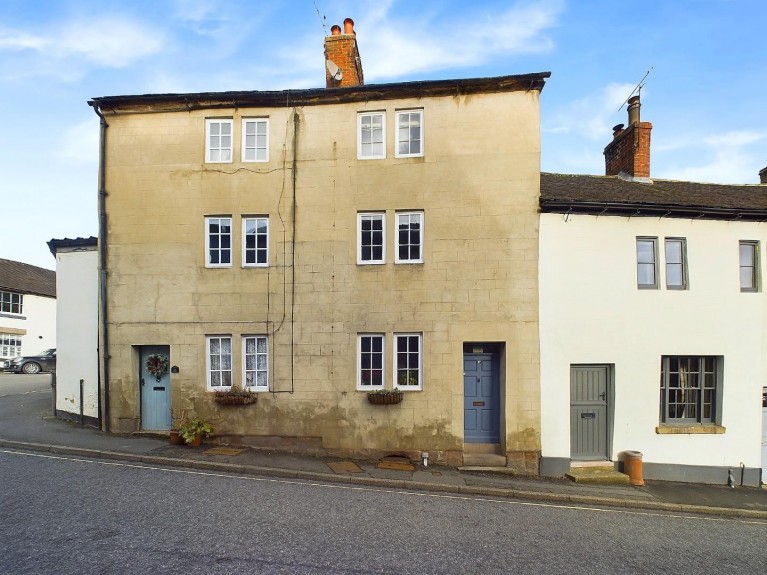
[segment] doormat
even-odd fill
[[[238,455],[244,451],[244,449],[240,449],[224,447],[216,447],[205,450],[203,453],[207,455],[219,455],[234,456]]]
[[[377,467],[381,469],[388,469],[406,471],[414,471],[415,468],[407,457],[399,456],[387,456],[379,460]]]
[[[363,470],[352,461],[339,461],[327,463],[328,467],[333,471],[338,474],[359,473],[363,473]]]

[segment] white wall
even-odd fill
[[[56,409],[75,414],[80,414],[80,380],[84,379],[84,416],[98,417],[98,253],[95,249],[87,251],[58,251],[57,256],[57,337],[59,344],[57,351],[57,394]]]
[[[740,293],[739,280],[739,240],[760,240],[763,281],[767,225],[761,223],[572,215],[542,214],[540,229],[540,307],[542,423],[542,456],[570,458],[569,375],[570,364],[599,363],[615,365],[615,417],[612,457],[625,450],[640,450],[646,462],[691,465],[760,467],[761,388],[765,379],[765,293]],[[657,435],[659,415],[661,355],[723,355],[724,359],[722,422],[725,434]],[[639,290],[637,286],[635,237],[656,235],[659,239],[661,290]],[[680,291],[665,289],[663,242],[664,237],[686,237],[690,290]]]
[[[3,327],[26,330],[25,334],[21,336],[21,355],[35,355],[44,350],[56,347],[56,298],[28,294],[23,294],[23,301],[22,318],[4,317],[0,321]]]

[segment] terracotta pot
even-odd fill
[[[198,447],[201,445],[202,441],[202,434],[197,433],[192,440],[187,442],[187,444],[191,447]]]
[[[184,441],[180,434],[179,430],[170,430],[169,435],[169,440],[172,445],[183,445]]]

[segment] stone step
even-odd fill
[[[613,465],[603,466],[571,467],[570,471],[564,475],[565,477],[576,483],[589,484],[624,485],[629,485],[629,478],[627,474],[620,473],[615,470]]]
[[[503,455],[487,453],[464,453],[463,458],[463,467],[506,467],[507,463],[507,458]]]
[[[490,454],[503,455],[503,450],[501,444],[489,443],[464,443],[463,448],[463,453],[480,454]]]

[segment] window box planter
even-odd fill
[[[377,405],[384,405],[399,404],[402,400],[404,396],[404,392],[397,390],[383,390],[379,391],[372,391],[367,393],[367,398],[369,403]]]
[[[217,404],[227,406],[245,406],[257,403],[258,399],[258,395],[256,393],[249,391],[218,391],[214,393],[214,400]]]

